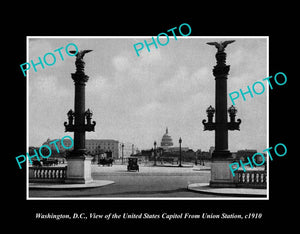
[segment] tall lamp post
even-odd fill
[[[229,164],[232,163],[232,155],[228,148],[228,130],[240,130],[239,125],[241,124],[241,120],[239,119],[235,122],[235,118],[237,111],[234,105],[227,110],[227,82],[230,66],[226,64],[226,53],[224,52],[227,45],[234,42],[234,39],[222,42],[209,42],[206,44],[215,46],[217,48],[216,59],[217,64],[213,67],[213,74],[215,78],[215,109],[210,105],[206,111],[208,119],[208,121],[204,120],[202,122],[204,126],[204,130],[215,131],[215,149],[212,155],[211,176],[210,187],[234,187],[235,183],[229,168]],[[230,117],[230,122],[228,122],[227,111]],[[215,122],[213,122],[214,113],[216,115]]]
[[[89,156],[86,149],[85,140],[85,132],[94,131],[96,123],[95,121],[91,121],[93,113],[89,109],[85,110],[85,87],[87,82],[89,78],[85,73],[84,69],[85,65],[83,58],[85,54],[90,52],[93,50],[83,50],[76,53],[76,51],[71,51],[69,52],[76,55],[76,62],[75,60],[76,72],[70,74],[74,82],[75,89],[74,112],[71,108],[67,114],[68,118],[68,122],[64,122],[65,130],[67,132],[74,132],[74,149],[70,153],[67,158],[68,165],[67,168],[67,179],[64,183],[79,183],[77,184],[87,183],[92,181],[91,172],[91,163],[92,157]]]
[[[122,166],[124,162],[124,144],[123,142],[121,146],[122,148]]]
[[[180,136],[179,141],[179,161],[180,159],[179,167],[182,167],[181,160],[182,162],[182,158],[181,147],[182,140]]]
[[[157,145],[156,141],[154,141],[154,166],[156,166],[156,145]]]
[[[132,144],[132,155],[134,155],[134,144]]]

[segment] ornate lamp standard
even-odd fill
[[[124,144],[123,142],[121,146],[122,148],[122,166],[124,162]]]
[[[181,146],[182,140],[180,136],[179,141],[179,161],[180,159],[179,167],[182,167],[182,163],[181,165],[182,159]]]
[[[224,51],[227,45],[234,42],[234,40],[217,43],[219,42],[210,42],[206,44],[215,46],[218,50],[216,54],[217,65],[213,69],[213,74],[215,77],[216,84],[215,89],[216,89],[215,96],[215,109],[211,106],[206,110],[208,118],[208,123],[205,119],[202,122],[204,126],[204,130],[215,131],[215,149],[212,155],[211,176],[210,187],[234,187],[233,178],[229,168],[229,165],[232,161],[231,153],[228,149],[228,130],[239,130],[239,126],[241,122],[240,118],[235,123],[236,108],[232,106],[228,110],[230,117],[230,122],[228,122],[227,117],[227,77],[230,69],[230,65],[226,65],[226,54]],[[216,118],[214,123],[213,121],[213,117],[216,112]]]
[[[155,140],[154,143],[154,166],[156,166],[156,152],[157,154],[156,150],[156,146],[157,144]]]
[[[84,69],[85,63],[83,60],[84,55],[92,51],[93,50],[85,50],[79,51],[76,55],[76,59],[75,63],[76,67],[76,72],[71,74],[75,87],[75,96],[74,107],[75,111],[69,110],[68,114],[68,123],[64,121],[65,131],[68,132],[74,132],[74,150],[70,152],[69,156],[67,158],[68,165],[67,166],[67,178],[66,183],[86,183],[92,181],[91,172],[91,163],[92,157],[89,156],[85,147],[85,131],[93,131],[96,124],[95,120],[91,123],[92,113],[89,109],[85,112],[85,87],[89,77],[85,74]],[[69,52],[74,54],[78,51],[71,51]]]
[[[132,157],[134,154],[134,144],[132,144]]]

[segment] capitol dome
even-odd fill
[[[163,149],[167,149],[169,147],[173,146],[173,142],[171,136],[168,135],[168,128],[166,128],[166,132],[163,136],[161,142],[161,146]]]

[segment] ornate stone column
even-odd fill
[[[85,54],[92,50],[84,50],[76,53],[76,59],[75,63],[76,67],[76,72],[71,74],[72,78],[74,82],[75,88],[74,112],[71,110],[67,113],[68,117],[68,124],[66,121],[64,124],[66,132],[74,132],[74,148],[67,157],[67,176],[66,183],[87,183],[92,181],[91,172],[91,163],[92,157],[86,154],[85,141],[85,131],[93,131],[96,124],[95,120],[91,123],[92,112],[89,109],[85,112],[85,87],[89,77],[85,74],[84,70],[85,62],[82,60]],[[75,53],[74,51],[70,51],[70,53]],[[73,120],[75,122],[73,125]]]
[[[236,113],[236,108],[228,110],[231,120],[228,124],[227,115],[227,77],[230,69],[230,65],[226,65],[226,53],[224,52],[226,45],[235,41],[226,41],[221,43],[214,42],[206,43],[215,46],[218,50],[216,54],[217,65],[213,69],[213,74],[215,78],[216,83],[215,88],[215,109],[211,106],[207,109],[208,121],[204,120],[202,121],[204,125],[204,130],[215,130],[215,149],[212,155],[211,176],[210,186],[215,187],[233,187],[235,186],[232,175],[229,168],[229,164],[232,163],[232,159],[231,154],[228,148],[228,130],[239,130],[240,118],[236,123],[234,118]],[[212,121],[214,113],[216,114],[215,122]]]

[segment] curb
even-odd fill
[[[213,188],[209,186],[209,183],[196,183],[192,184],[189,184],[187,187],[188,190],[195,192],[207,194],[219,195],[226,196],[245,197],[262,197],[266,198],[267,196],[267,191],[266,189],[246,188]]]
[[[116,183],[114,181],[104,180],[92,180],[94,181],[84,184],[67,184],[61,183],[63,184],[47,183],[29,183],[29,189],[58,189],[56,190],[63,189],[61,190],[70,189],[86,189],[100,187]]]

